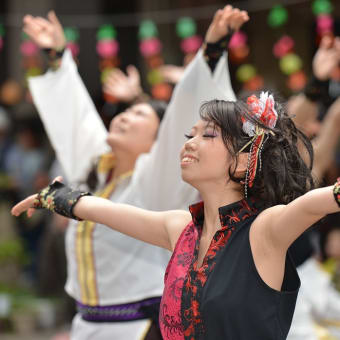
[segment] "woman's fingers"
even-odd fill
[[[27,215],[30,219],[34,213],[36,209],[34,208],[29,208],[27,211]]]
[[[11,210],[12,215],[17,216],[31,208],[33,208],[35,199],[36,199],[37,195],[38,194],[33,194],[35,195],[32,195],[23,200],[14,206]]]
[[[57,181],[59,182],[63,182],[63,177],[62,176],[58,176],[55,178],[54,179],[52,182],[53,183]]]
[[[52,10],[53,11],[49,11],[47,16],[51,23],[52,23],[58,27],[62,29],[62,26],[56,15],[54,11]]]

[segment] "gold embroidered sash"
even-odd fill
[[[96,271],[94,263],[93,234],[96,224],[96,223],[89,221],[82,221],[77,224],[76,248],[76,252],[78,268],[78,278],[80,286],[81,296],[81,303],[92,306],[95,306],[99,304],[96,280]],[[129,171],[110,181],[104,189],[95,193],[95,196],[105,198],[109,198],[119,183],[132,175],[133,171]]]

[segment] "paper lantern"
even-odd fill
[[[107,68],[114,68],[119,66],[120,61],[118,57],[116,55],[115,57],[105,58],[101,59],[99,62],[99,69],[102,71]]]
[[[163,82],[163,78],[161,74],[157,69],[152,69],[154,70],[149,71],[147,75],[147,79],[149,84],[154,85],[158,84]]]
[[[3,47],[3,39],[0,35],[0,51]]]
[[[240,31],[238,31],[234,33],[229,43],[229,48],[233,49],[244,45],[247,43],[247,36],[244,32]]]
[[[105,24],[100,27],[97,33],[97,40],[106,40],[115,39],[117,34],[115,29],[114,29],[113,25],[107,24]]]
[[[78,40],[79,38],[79,33],[77,29],[69,27],[67,27],[64,29],[64,33],[65,35],[66,41],[74,42]]]
[[[300,57],[293,53],[292,53],[285,55],[280,61],[280,68],[284,74],[289,75],[290,75],[296,72],[301,69],[302,65],[302,61]]]
[[[71,52],[73,57],[74,57],[78,56],[79,52],[79,46],[76,42],[70,41],[68,43],[67,41],[66,47],[70,49]]]
[[[159,55],[156,55],[146,58],[146,62],[148,66],[148,67],[152,69],[157,68],[164,64],[164,62],[163,58]]]
[[[30,38],[26,33],[22,31],[21,34],[21,38],[23,41],[30,40]]]
[[[256,74],[256,70],[254,66],[250,64],[243,64],[237,69],[236,74],[237,79],[241,82],[245,82],[249,80],[255,76]]]
[[[38,46],[33,42],[31,40],[27,40],[23,42],[22,41],[20,48],[20,52],[21,50],[22,55],[27,56],[32,56],[37,54],[39,50]]]
[[[249,53],[249,47],[246,45],[245,45],[229,50],[229,57],[231,62],[235,64],[239,64],[241,63],[248,57]]]
[[[304,72],[303,71],[299,71],[290,75],[287,81],[287,86],[293,91],[298,91],[302,90],[305,86],[307,81],[307,78]]]
[[[140,50],[141,54],[145,57],[149,57],[160,53],[161,51],[162,45],[158,38],[152,38],[150,39],[148,39],[141,41],[140,46]]]
[[[0,26],[0,37],[3,37],[5,33],[5,30],[3,25],[1,23]]]
[[[244,89],[248,90],[249,91],[257,91],[262,88],[263,88],[264,82],[263,77],[259,76],[260,75],[256,75],[244,83]]]
[[[196,31],[196,25],[193,19],[189,17],[181,17],[177,22],[176,27],[176,31],[178,36],[183,39],[195,35]]]
[[[37,54],[32,56],[27,56],[24,58],[23,59],[22,64],[24,69],[36,68],[40,68],[41,66],[41,61]]]
[[[292,51],[292,50],[294,47],[294,41],[291,37],[287,36],[284,36],[278,40],[275,44],[273,48],[273,54],[278,58],[280,58]]]
[[[318,16],[317,17],[316,21],[317,25],[317,30],[319,34],[322,34],[328,32],[332,32],[333,30],[333,18],[329,15],[325,15],[323,14]]]
[[[268,21],[268,25],[272,27],[278,27],[283,25],[287,22],[288,18],[288,13],[286,9],[280,5],[276,5],[270,10],[267,21]]]
[[[182,40],[181,45],[181,49],[185,54],[189,53],[193,53],[197,51],[200,47],[202,43],[202,38],[199,36],[195,35],[190,37],[189,37]]]
[[[33,67],[35,68],[30,68],[26,70],[25,77],[25,78],[37,76],[41,74],[42,74],[42,69],[37,67]]]
[[[105,92],[103,92],[103,97],[105,101],[105,102],[112,103],[116,103],[120,102],[120,100],[113,96]]]
[[[333,9],[332,5],[329,0],[315,0],[312,5],[312,10],[315,15],[326,14],[327,14],[331,13]]]
[[[105,58],[112,57],[117,55],[119,50],[119,45],[117,41],[112,39],[110,40],[101,40],[97,42],[96,49],[97,52],[100,57]]]
[[[154,37],[158,35],[158,31],[156,26],[153,21],[149,20],[146,20],[142,21],[139,27],[139,34],[138,32],[139,37],[141,40],[148,39]]]
[[[102,70],[101,74],[100,79],[102,83],[105,83],[109,74],[113,71],[114,68],[106,68]]]
[[[173,88],[172,87],[172,86],[166,83],[162,83],[152,86],[151,91],[152,96],[156,99],[165,101],[169,101],[171,97]]]

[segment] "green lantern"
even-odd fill
[[[112,26],[114,25],[106,24],[100,27],[97,33],[97,40],[104,40],[115,39],[117,35],[115,28]]]
[[[177,22],[176,27],[176,31],[178,36],[183,39],[195,35],[196,31],[196,25],[193,19],[189,17],[181,17]]]
[[[21,37],[23,41],[30,40],[30,38],[25,32],[21,32]]]
[[[158,35],[158,31],[156,26],[153,21],[149,20],[146,20],[142,21],[139,27],[139,34],[138,32],[139,37],[141,40],[148,39],[154,37]]]
[[[297,55],[293,53],[292,53],[285,55],[280,61],[280,68],[283,73],[287,75],[288,75],[292,74],[301,69],[302,65],[302,61],[300,57]]]
[[[277,27],[281,26],[287,22],[288,18],[288,13],[286,9],[282,6],[281,5],[277,5],[273,7],[269,13],[267,21],[268,21],[268,25],[272,27]]]
[[[5,32],[5,30],[3,24],[0,24],[0,37],[3,37]]]
[[[42,74],[42,69],[38,67],[32,67],[34,68],[30,68],[26,71],[25,76],[25,78],[34,77]]]
[[[328,14],[332,12],[333,8],[333,7],[330,1],[328,0],[315,0],[313,3],[312,8],[313,12],[316,16],[322,14]]]
[[[65,37],[67,41],[73,41],[73,42],[77,41],[79,37],[79,33],[77,29],[75,28],[70,27],[66,27],[64,30]]]
[[[249,64],[244,64],[237,69],[236,74],[237,79],[241,82],[246,82],[255,76],[257,72],[256,73],[256,69],[253,65]]]
[[[161,83],[163,80],[163,78],[160,72],[156,69],[149,71],[147,75],[147,79],[150,85],[155,85]]]

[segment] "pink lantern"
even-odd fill
[[[4,38],[0,37],[0,51],[3,47],[3,39]]]
[[[79,45],[77,43],[70,41],[69,41],[66,46],[70,49],[73,57],[74,57],[78,56],[79,52]]]
[[[102,40],[98,41],[96,48],[97,52],[98,53],[100,57],[105,58],[112,57],[117,55],[119,50],[119,45],[117,41],[112,39],[108,40]]]
[[[273,53],[277,58],[281,58],[292,50],[294,46],[294,41],[291,37],[287,36],[284,36],[278,40],[275,44],[273,48]]]
[[[202,43],[202,38],[199,36],[195,35],[193,36],[192,36],[182,40],[181,44],[181,48],[184,53],[186,54],[191,53],[195,53],[200,47]]]
[[[25,56],[33,56],[37,54],[38,52],[38,48],[36,44],[29,40],[27,40],[21,43],[20,49],[21,53]]]
[[[321,15],[317,16],[317,30],[319,34],[321,34],[325,32],[331,32],[333,29],[333,18],[329,15],[323,14],[325,15]]]
[[[145,57],[150,57],[152,56],[160,53],[162,46],[161,42],[156,38],[151,38],[149,39],[148,39],[141,41],[140,46],[140,50],[141,54]]]
[[[233,49],[244,45],[247,43],[247,36],[244,32],[240,31],[238,31],[234,33],[229,43],[229,48]]]

